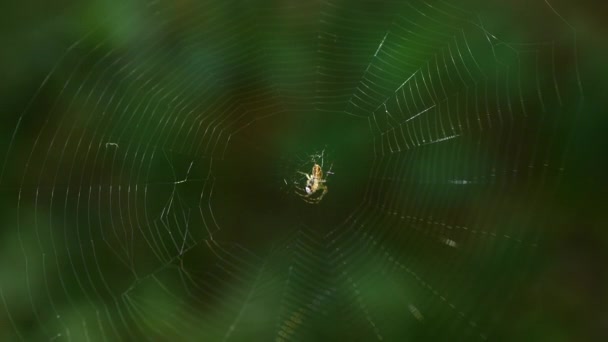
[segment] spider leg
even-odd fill
[[[303,201],[309,204],[318,204],[326,193],[327,193],[327,186],[320,184],[319,185],[318,190],[313,193],[307,194],[309,193],[305,193],[300,189],[296,189],[295,188],[294,193],[301,197]],[[321,192],[320,196],[319,192]]]
[[[311,179],[311,175],[305,173],[300,171],[297,172],[304,175],[307,177],[308,181],[309,180]]]
[[[313,197],[310,196],[312,195],[307,194],[303,194],[297,191],[294,191],[297,195],[301,197],[304,202],[311,204],[316,204],[318,203],[318,199]]]
[[[319,195],[316,199],[317,202],[320,202],[325,195],[328,191],[328,187],[324,185],[320,186],[319,188],[323,190],[323,191],[320,196]]]
[[[332,171],[333,166],[333,162],[330,166],[329,170],[326,172],[327,176],[326,178],[328,178],[330,174],[334,174]]]
[[[321,155],[321,168],[323,168],[324,162],[324,150],[322,150]]]

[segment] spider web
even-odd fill
[[[535,42],[513,40],[512,31],[491,26],[481,11],[448,1],[182,2],[155,1],[125,5],[99,20],[95,29],[72,43],[48,73],[11,129],[0,177],[5,209],[0,284],[2,335],[5,339],[62,340],[401,340],[407,338],[450,340],[484,340],[506,334],[515,315],[516,298],[531,269],[550,214],[540,207],[556,189],[564,172],[567,130],[582,96],[580,81],[558,71],[559,65],[576,65],[575,33],[546,3],[537,4],[543,17],[568,35],[545,34]],[[311,172],[306,157],[328,148],[334,173],[327,182],[329,192],[319,204],[310,206],[280,187],[283,182],[293,183],[298,171]]]

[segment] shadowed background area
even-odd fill
[[[0,128],[0,340],[306,341],[453,340],[595,340],[608,336],[606,259],[608,238],[603,210],[606,139],[598,99],[606,70],[602,40],[607,29],[593,7],[561,1],[360,1],[328,0],[318,1],[136,1],[4,5],[6,28],[2,33],[2,124]],[[316,163],[322,167],[327,192],[317,203],[308,203],[323,191],[306,198],[306,176]]]

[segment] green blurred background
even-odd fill
[[[0,340],[307,341],[497,340],[556,341],[605,340],[608,336],[607,221],[605,217],[606,123],[602,102],[606,62],[604,3],[556,1],[189,1],[28,2],[3,4],[0,152]],[[309,173],[321,153],[329,191],[318,204],[306,204],[301,197],[305,180],[299,172]]]

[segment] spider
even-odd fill
[[[321,154],[321,166],[313,160],[314,164],[312,168],[311,175],[304,172],[299,171],[297,172],[306,176],[307,180],[304,190],[306,194],[296,193],[303,198],[306,202],[311,204],[315,204],[319,203],[328,191],[328,187],[325,184],[327,180],[324,176],[322,168],[323,164],[323,154]],[[327,173],[327,175],[332,174],[331,167]],[[319,191],[322,191],[320,195],[313,195]]]

